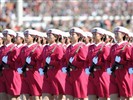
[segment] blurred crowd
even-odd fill
[[[41,26],[35,27],[31,24],[35,22],[30,22],[30,24],[28,27],[26,22],[21,26],[17,26],[17,9],[16,11],[17,5],[17,1],[15,0],[2,0],[0,3],[0,31],[4,28],[12,28],[15,30],[22,30],[29,27],[35,28],[38,30],[45,31],[49,28],[53,27],[61,29],[67,31],[70,27],[75,26],[83,27],[86,31],[86,29],[88,30],[95,26],[99,26],[110,30],[116,26],[120,25],[123,26],[130,28],[128,29],[133,29],[133,25],[132,27],[133,22],[130,18],[125,20],[102,20],[98,21],[94,20],[82,20],[82,21],[77,19],[78,16],[102,16],[106,15],[111,16],[117,16],[115,15],[122,16],[128,16],[126,15],[132,16],[133,12],[133,0],[67,0],[69,1],[61,0],[23,0],[23,16],[26,17],[26,16],[31,17],[35,16],[38,17],[52,16],[73,16],[73,20],[65,21],[62,20],[56,21],[53,20],[47,23],[45,21],[41,20],[41,23],[44,23],[43,27]]]

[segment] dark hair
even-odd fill
[[[93,40],[91,37],[89,41],[91,44]]]
[[[83,37],[79,34],[76,34],[79,36],[78,41],[79,43],[79,41],[83,41]]]
[[[59,40],[60,43],[62,41],[62,37],[59,37],[58,41]]]
[[[56,39],[56,41],[55,39],[56,43],[60,42],[61,41],[61,37],[57,35],[53,34]]]
[[[106,41],[106,35],[104,35],[101,37],[101,41]]]
[[[14,36],[11,40],[12,43],[15,43],[16,42],[16,38]]]
[[[104,35],[101,40],[103,40],[105,42],[107,39],[107,35]]]
[[[24,43],[25,42],[23,38],[21,36],[20,38],[22,39],[22,43]]]
[[[83,41],[83,37],[79,37],[78,42],[81,41]]]
[[[129,38],[126,34],[123,36],[123,40],[125,41],[126,39],[128,42]]]
[[[38,36],[35,41],[38,42]]]
[[[31,36],[33,37],[33,42],[36,42],[37,38],[35,36]]]

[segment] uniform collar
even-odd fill
[[[63,44],[59,42],[58,45],[59,45]]]
[[[24,44],[20,44],[16,46],[18,47],[19,48]]]
[[[71,45],[73,46],[73,47],[79,43],[77,42]]]
[[[117,43],[119,46],[124,43],[128,41],[123,41],[119,43]]]
[[[1,48],[3,45],[0,45]]]
[[[51,46],[52,46],[56,44],[56,42],[53,43],[48,45]]]
[[[94,45],[98,46],[102,43],[104,42],[98,42],[100,43]]]
[[[71,43],[70,43],[66,45],[68,46],[67,47],[71,45]]]
[[[13,43],[9,43],[5,45],[7,47],[11,45]]]
[[[29,45],[26,46],[29,48],[37,43],[33,43]]]
[[[43,44],[45,45],[41,45],[44,47],[49,44]]]
[[[86,46],[92,45],[91,44],[91,43],[87,43]]]

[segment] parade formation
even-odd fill
[[[73,27],[67,32],[57,29],[49,29],[46,33],[42,32],[32,29],[27,29],[22,32],[16,32],[10,29],[4,29],[0,35],[0,100],[109,100],[133,100],[133,37],[133,33],[126,28],[122,26],[116,26],[111,33],[111,31],[99,27],[95,27],[89,32],[87,32],[78,27]]]

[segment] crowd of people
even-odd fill
[[[133,22],[132,18],[133,8],[133,0],[105,0],[107,1],[99,0],[75,0],[71,1],[57,0],[23,0],[23,17],[25,18],[40,17],[43,19],[38,22],[34,21],[24,21],[20,27],[17,23],[17,2],[9,0],[2,0],[0,3],[0,72],[0,100],[109,100],[133,100]],[[129,19],[121,19],[117,18],[112,20],[108,19],[96,20],[88,20],[90,19],[80,20],[77,18],[81,16],[94,16],[92,17],[101,16],[129,16]],[[53,17],[56,16],[71,16],[74,18],[71,20],[53,20],[46,22],[43,18],[47,16]]]
[[[71,20],[66,21],[62,20],[57,21],[53,20],[49,22],[48,23],[42,20],[39,21],[39,23],[44,23],[44,26],[40,28],[42,32],[43,31],[46,31],[47,28],[52,27],[50,28],[54,27],[58,28],[62,30],[68,30],[70,27],[75,26],[83,26],[89,29],[93,28],[95,26],[99,26],[107,29],[112,30],[115,26],[120,25],[126,26],[132,29],[132,23],[133,23],[131,18],[124,20],[119,19],[115,20],[98,20],[100,21],[92,20],[93,21],[87,20],[78,20],[77,17],[80,16],[105,16],[103,15],[110,16],[132,16],[133,10],[133,4],[132,0],[108,0],[104,1],[96,0],[82,0],[66,1],[68,2],[61,0],[23,0],[23,17],[41,17],[43,20],[43,17],[50,16],[73,16],[73,19]],[[17,2],[12,1],[12,2],[7,0],[3,0],[0,5],[0,20],[1,30],[6,27],[8,28],[9,27],[15,30],[19,30],[18,31],[22,30],[26,28],[39,28],[36,26],[32,26],[32,24],[36,22],[24,22],[22,26],[23,27],[17,26]],[[27,27],[27,23],[31,25],[28,25]]]
[[[33,29],[27,29],[22,32],[16,32],[11,29],[4,29],[0,35],[0,91],[0,100],[109,100],[107,99],[116,100],[133,100],[133,39],[133,35],[127,28],[120,26],[115,27],[113,32],[107,30],[99,27],[92,28],[90,32],[84,31],[83,29],[76,27],[69,28],[69,32],[65,32],[61,30],[57,29],[49,29],[46,33]]]

